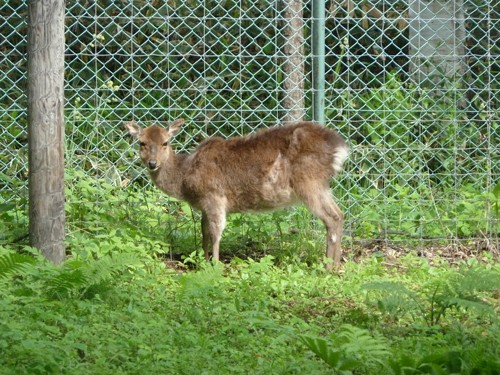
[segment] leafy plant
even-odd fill
[[[362,362],[353,357],[349,357],[339,349],[333,349],[329,346],[329,342],[323,338],[303,335],[299,338],[306,346],[310,350],[331,368],[341,374],[351,374],[353,370],[362,366]]]
[[[201,269],[208,264],[207,260],[205,258],[203,249],[198,251],[194,251],[190,254],[186,256],[182,256],[183,263],[186,265],[190,265],[194,267],[196,269]]]
[[[79,299],[92,297],[98,293],[108,290],[116,278],[120,275],[127,273],[143,266],[138,256],[128,253],[111,256],[105,256],[94,261],[68,260],[63,265],[50,275],[44,278],[43,282],[47,295],[56,299],[72,298]]]
[[[4,277],[8,277],[10,275],[25,271],[32,265],[35,263],[35,259],[32,256],[18,253],[9,252],[5,254],[0,254],[0,278]]]
[[[299,335],[300,340],[312,351],[332,368],[341,374],[351,374],[353,370],[362,370],[367,371],[385,363],[390,355],[389,347],[385,339],[379,336],[373,336],[367,330],[349,325],[344,325],[337,334],[332,334],[328,340],[319,337],[315,337],[307,335]]]
[[[0,256],[0,279],[9,277],[24,280],[17,288],[17,293],[24,295],[42,295],[48,298],[60,300],[71,298],[77,299],[90,298],[98,293],[108,290],[118,277],[129,272],[135,272],[144,265],[137,255],[128,253],[102,257],[96,260],[88,259],[84,261],[76,259],[69,259],[60,266],[55,266],[47,261],[39,254],[37,258],[33,256],[9,252]]]
[[[412,316],[413,320],[421,320],[426,323],[429,328],[441,323],[447,313],[454,309],[474,312],[482,316],[494,317],[494,308],[480,297],[482,293],[500,289],[500,275],[498,270],[486,270],[473,267],[454,272],[448,272],[432,279],[416,290],[411,290],[400,283],[389,281],[376,281],[364,284],[363,288],[369,292],[375,292],[369,300],[375,298],[378,309],[398,321],[406,315]]]
[[[444,350],[436,353],[421,357],[417,355],[404,355],[388,361],[389,367],[393,374],[415,375],[420,374],[445,375],[450,374],[460,374],[462,369],[460,353],[453,351],[448,351]]]

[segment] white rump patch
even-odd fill
[[[342,147],[335,151],[334,158],[332,165],[333,169],[334,169],[335,173],[339,173],[342,169],[344,163],[348,156],[349,151],[348,147]]]

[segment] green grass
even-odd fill
[[[52,266],[27,247],[23,256],[1,247],[0,258],[0,374],[89,374],[106,373],[123,374],[146,373],[213,374],[225,373],[300,374],[354,373],[359,374],[382,373],[494,373],[500,371],[500,326],[496,316],[499,306],[500,270],[498,263],[470,261],[451,268],[445,261],[433,267],[424,259],[408,255],[397,262],[402,268],[386,267],[376,258],[368,258],[359,263],[347,262],[341,275],[325,273],[321,267],[302,264],[276,265],[271,255],[256,261],[235,259],[227,265],[200,262],[198,271],[178,272],[151,258],[145,259],[133,250],[84,261],[71,258],[60,267]],[[453,295],[465,290],[476,303],[458,303],[449,307],[440,319],[427,324],[426,317],[433,309],[431,284],[449,292],[448,301],[457,301]],[[413,305],[404,300],[405,291],[398,304],[393,294],[398,288],[412,293],[420,305]],[[392,293],[376,294],[375,283],[393,283]],[[472,275],[483,275],[480,283],[463,287],[460,281]]]

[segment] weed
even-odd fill
[[[431,275],[431,279],[427,281],[416,290],[410,289],[400,283],[389,281],[376,281],[365,284],[363,288],[372,293],[368,300],[375,300],[379,310],[396,321],[403,319],[407,315],[411,315],[413,322],[424,322],[429,328],[441,324],[447,313],[454,309],[471,313],[475,313],[483,317],[494,317],[495,313],[494,307],[489,304],[482,298],[482,293],[500,290],[500,274],[498,269],[484,269],[477,266],[469,268],[462,268],[459,272],[453,271],[444,272],[437,275]]]

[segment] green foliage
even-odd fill
[[[14,274],[21,271],[26,270],[26,268],[34,263],[34,260],[32,256],[22,254],[14,253],[9,253],[0,255],[0,278],[9,276],[9,274]]]
[[[2,224],[2,230],[0,233],[0,246],[3,244],[11,244],[17,242],[21,242],[28,237],[28,232],[27,228],[28,224],[27,213],[27,204],[26,199],[17,199],[7,203],[0,203],[0,221]]]
[[[409,321],[421,312],[413,304],[405,309],[413,311],[391,320],[375,312],[363,286],[366,281],[384,278],[396,285],[446,285],[448,292],[461,285],[463,296],[482,298],[493,308],[498,308],[498,291],[490,278],[498,269],[498,263],[469,263],[469,269],[455,269],[443,263],[438,267],[424,266],[415,258],[402,259],[401,264],[409,268],[405,274],[395,273],[370,258],[360,263],[347,263],[343,275],[328,274],[321,268],[295,264],[278,267],[270,255],[258,261],[235,259],[228,265],[202,262],[198,271],[178,273],[168,269],[159,261],[143,259],[129,251],[119,251],[111,255],[95,255],[95,259],[70,258],[60,266],[50,264],[34,252],[20,256],[2,247],[0,258],[0,366],[5,374],[102,373],[232,373],[236,374],[259,373],[369,374],[376,373],[399,374],[494,374],[498,369],[500,324],[489,312],[449,299],[458,305],[439,318],[441,329],[423,330]]]
[[[77,299],[88,298],[107,291],[112,285],[114,280],[121,275],[133,273],[142,268],[142,263],[137,255],[128,253],[112,256],[104,256],[96,260],[90,260],[84,261],[76,259],[69,259],[60,266],[54,266],[39,255],[36,259],[31,255],[27,255],[8,252],[9,253],[0,256],[0,278],[13,278],[23,280],[16,287],[16,294],[25,295],[35,295],[58,300],[70,298]]]
[[[57,269],[55,273],[47,277],[44,281],[47,294],[53,298],[59,299],[66,298],[87,298],[103,292],[110,288],[114,280],[123,274],[132,273],[142,267],[142,263],[137,255],[129,254],[121,254],[118,256],[105,256],[96,260],[91,262],[87,262],[71,259],[65,262],[63,266]]]
[[[332,368],[341,374],[352,374],[352,370],[363,370],[363,372],[367,372],[378,365],[383,365],[391,355],[390,349],[388,343],[383,337],[377,336],[372,336],[367,330],[349,325],[344,325],[338,334],[332,334],[329,341],[320,337],[314,337],[306,335],[300,335],[299,338],[305,345]]]
[[[201,269],[209,265],[209,263],[205,258],[203,249],[198,251],[194,251],[190,254],[186,256],[182,256],[183,264],[192,266],[196,269]]]
[[[423,321],[430,327],[440,324],[450,310],[455,309],[477,314],[483,317],[495,317],[495,308],[482,299],[482,294],[500,289],[500,273],[498,269],[485,269],[475,265],[470,268],[463,268],[458,272],[443,272],[422,285],[416,290],[409,289],[402,284],[389,281],[376,281],[365,284],[363,288],[371,293],[369,299],[376,301],[376,305],[380,311],[397,321],[401,320],[406,315],[411,315],[414,321]]]
[[[327,340],[319,337],[313,337],[302,335],[300,338],[307,348],[313,352],[331,368],[342,374],[348,374],[352,373],[351,370],[362,366],[362,363],[353,358],[346,357],[345,353],[340,350],[336,350],[329,348]]]
[[[461,364],[460,353],[445,350],[421,357],[417,355],[404,355],[396,359],[391,359],[389,362],[389,366],[393,374],[431,374],[436,375],[459,374],[461,373]]]
[[[66,195],[68,202],[66,206],[66,215],[70,228],[67,238],[67,245],[75,255],[84,259],[120,252],[133,252],[147,258],[170,255],[174,244],[187,250],[195,248],[195,243],[199,238],[196,231],[197,227],[191,215],[186,215],[182,209],[183,203],[155,191],[136,190],[132,188],[123,189],[120,183],[115,183],[105,178],[98,179],[86,176],[83,171],[69,171],[66,177]]]

